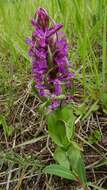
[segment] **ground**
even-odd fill
[[[51,155],[51,151],[53,152],[55,148],[52,143],[48,135],[46,122],[44,116],[39,112],[39,108],[41,104],[41,100],[33,94],[29,86],[30,85],[29,81],[26,81],[25,88],[18,87],[17,94],[18,92],[18,99],[16,98],[11,107],[7,108],[5,104],[5,96],[0,95],[0,99],[1,107],[0,111],[2,114],[9,109],[9,113],[6,121],[10,127],[12,125],[12,134],[9,136],[3,132],[3,125],[0,129],[1,145],[1,163],[0,182],[0,186],[5,189],[9,184],[9,189],[26,189],[24,190],[33,189],[40,189],[45,190],[52,189],[56,190],[61,189],[65,190],[69,189],[73,190],[79,185],[71,181],[62,179],[58,177],[46,175],[41,173],[41,170],[44,166],[54,162],[54,161]],[[92,181],[96,184],[101,185],[106,188],[107,186],[107,167],[106,165],[107,161],[106,157],[107,147],[107,132],[106,134],[107,120],[106,115],[98,110],[98,111],[89,115],[88,118],[83,121],[79,120],[76,125],[76,140],[80,145],[84,147],[83,151],[86,165],[87,173],[87,177],[89,181]],[[98,130],[102,135],[100,140],[97,135],[96,139],[89,135],[94,133],[92,132]],[[90,136],[91,141],[95,140],[95,143],[91,143],[88,141]]]

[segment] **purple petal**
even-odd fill
[[[32,48],[29,50],[29,55],[30,57],[34,57],[35,55]]]
[[[54,110],[60,106],[60,102],[57,100],[53,100],[53,101],[49,107],[51,110]]]
[[[44,85],[40,84],[36,84],[35,87],[42,90],[45,88]]]
[[[43,48],[39,48],[37,49],[36,47],[35,52],[36,56],[40,58],[41,59],[46,59],[47,55],[47,53]]]
[[[50,31],[47,32],[47,36],[49,39],[50,36],[54,34],[64,26],[61,24],[56,24],[55,26],[48,30]]]
[[[31,20],[31,24],[35,27],[37,26],[37,23],[35,19],[34,18]]]
[[[73,78],[75,78],[76,74],[74,73],[68,72],[67,76],[67,80]]]
[[[40,89],[39,94],[41,95],[39,96],[44,96],[45,97],[49,95],[49,91],[46,89]]]
[[[32,39],[28,38],[27,37],[26,42],[28,45],[32,45]]]
[[[62,92],[61,82],[57,79],[53,82],[54,84],[55,91],[54,92],[56,96],[60,95]]]

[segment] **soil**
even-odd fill
[[[40,164],[38,164],[39,166],[34,167],[34,165],[31,161],[36,159],[44,166],[54,162],[54,161],[51,155],[50,150],[53,152],[55,148],[52,143],[47,134],[47,128],[45,120],[42,115],[38,111],[39,106],[41,103],[41,101],[25,88],[25,90],[18,91],[18,99],[15,100],[6,118],[7,123],[13,127],[13,132],[12,136],[8,137],[4,136],[3,127],[0,127],[0,134],[1,144],[0,142],[1,151],[6,157],[0,165],[1,169],[0,176],[0,184],[1,190],[3,190],[6,188],[7,182],[9,176],[8,171],[13,170],[11,174],[9,190],[23,189],[21,190],[74,190],[79,189],[79,184],[76,183],[69,180],[66,180],[56,176],[45,175],[41,173]],[[91,113],[89,117],[84,121],[79,121],[77,124],[77,134],[76,139],[83,148],[84,152],[83,151],[87,172],[87,179],[97,185],[102,185],[103,188],[107,189],[107,157],[106,159],[107,151],[107,117],[103,113],[98,112],[94,113]],[[87,140],[92,131],[97,129],[100,130],[102,134],[102,138],[97,142],[91,146],[86,144],[83,139]],[[5,96],[0,96],[1,107],[0,108],[0,112],[5,114],[7,109],[4,103],[5,101]],[[26,157],[32,163],[28,167],[18,160],[21,160],[16,156],[19,155],[26,160]],[[37,142],[31,142],[31,140],[42,136],[46,136]],[[22,144],[26,142],[30,142],[29,143],[18,147],[19,144]],[[15,156],[12,163],[12,155]]]

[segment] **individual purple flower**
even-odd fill
[[[39,95],[50,99],[51,101],[51,106],[50,104],[51,109],[55,109],[60,106],[60,101],[58,98],[61,94],[66,93],[65,89],[68,89],[72,87],[72,80],[75,76],[75,74],[70,72],[70,65],[68,59],[68,46],[66,38],[63,32],[59,32],[59,30],[64,26],[61,24],[56,24],[51,18],[48,14],[48,12],[43,8],[38,8],[36,12],[34,17],[31,22],[35,30],[32,34],[32,38],[26,40],[27,44],[30,45],[29,55],[32,59],[32,69],[33,77],[35,81],[35,88],[37,88]],[[63,91],[64,88],[64,93]],[[67,93],[66,96],[67,98]]]
[[[56,96],[60,95],[62,92],[61,81],[57,79],[53,81],[54,88],[54,92]]]
[[[51,110],[54,110],[60,106],[60,102],[59,101],[55,99],[55,101],[54,99],[49,107]]]

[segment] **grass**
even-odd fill
[[[106,90],[107,82],[107,0],[50,0],[5,0],[1,0],[0,3],[0,114],[1,112],[0,120],[1,152],[3,152],[2,157],[0,162],[1,172],[0,174],[1,178],[0,186],[2,190],[6,188],[6,190],[10,189],[10,180],[12,180],[13,187],[16,189],[23,189],[23,179],[29,179],[33,184],[33,177],[37,175],[38,170],[38,177],[35,178],[39,181],[41,167],[47,162],[52,159],[49,155],[50,148],[53,149],[51,142],[47,140],[47,132],[44,119],[41,120],[41,116],[37,111],[41,102],[34,94],[31,90],[30,86],[31,76],[31,67],[30,60],[28,56],[28,48],[25,42],[27,37],[32,35],[32,29],[30,21],[34,14],[36,8],[41,6],[47,9],[51,15],[56,21],[64,24],[64,30],[68,38],[70,49],[69,54],[69,58],[72,65],[72,70],[76,71],[76,82],[80,87],[75,87],[75,96],[81,97],[81,103],[78,110],[78,120],[80,123],[80,134],[76,133],[82,144],[88,142],[88,134],[86,131],[85,124],[87,127],[89,132],[93,134],[94,129],[96,128],[102,131],[104,138],[106,133],[103,127],[106,121],[107,107],[107,88]],[[91,146],[92,156],[94,153],[92,146],[97,146],[96,150],[102,145],[102,160],[100,154],[98,160],[105,163],[106,155],[105,148],[102,144],[100,146],[97,140],[96,144]],[[101,179],[95,179],[96,175],[95,171],[93,171],[94,180],[92,179],[96,184],[100,184],[103,188],[103,182],[106,177],[102,175]],[[52,179],[45,176],[44,178],[46,182],[45,185],[48,190],[52,184]],[[19,182],[13,183],[14,179]],[[40,143],[44,146],[40,148]],[[44,158],[44,154],[47,154],[46,158]],[[36,151],[34,148],[34,144],[37,149]],[[104,187],[107,188],[107,182]],[[41,165],[37,163],[41,161]],[[102,122],[100,116],[102,116]],[[41,156],[39,153],[41,150]],[[88,154],[86,150],[86,156]],[[107,167],[107,161],[106,163],[106,169]]]

